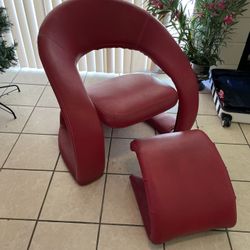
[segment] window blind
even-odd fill
[[[13,24],[11,32],[6,35],[6,39],[9,43],[13,43],[14,40],[18,42],[17,52],[18,62],[20,67],[39,68],[43,68],[39,57],[37,45],[37,37],[41,23],[47,14],[58,5],[67,0],[0,0],[0,6],[6,7],[10,19]],[[141,72],[149,71],[151,67],[151,60],[138,51],[132,51],[127,49],[115,48],[105,49],[96,51],[92,51],[80,59],[78,66],[79,70],[84,71],[90,71],[114,73],[126,73],[142,71]],[[126,0],[143,8],[144,0]]]

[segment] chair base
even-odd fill
[[[18,90],[16,91],[20,92],[20,88],[17,86],[19,85],[13,84],[10,85],[0,86],[0,88],[14,88],[12,87],[16,88],[10,91],[6,92],[5,92],[1,95],[0,96],[1,97],[7,95],[12,92]],[[16,119],[16,116],[14,111],[10,108],[4,104],[0,102],[0,108],[9,113],[13,115],[14,119]]]
[[[236,222],[236,208],[235,195],[225,166],[215,146],[208,138],[205,134],[198,130],[195,130],[155,136],[155,137],[147,139],[139,139],[132,142],[131,149],[136,152],[142,172],[142,178],[131,176],[130,179],[147,233],[152,242],[159,244],[177,237],[190,234],[217,228],[233,227]]]
[[[176,119],[173,115],[165,113],[160,113],[162,114],[157,115],[146,121],[146,123],[147,123],[152,127],[160,134],[173,132],[175,127]]]
[[[0,108],[5,111],[13,115],[14,119],[16,119],[16,116],[14,111],[10,108],[4,104],[0,102]]]

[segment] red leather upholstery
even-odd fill
[[[148,124],[156,129],[158,133],[168,133],[173,132],[175,127],[176,119],[173,115],[174,114],[169,114],[165,112],[155,116],[145,122],[149,123]]]
[[[168,134],[156,136],[152,138],[136,140],[132,142],[131,149],[136,152],[142,172],[143,179],[137,177],[131,176],[131,180],[148,236],[155,243],[160,243],[179,236],[206,230],[216,228],[222,228],[235,226],[236,220],[236,208],[235,195],[225,166],[215,146],[202,131],[196,130]]]
[[[177,93],[171,86],[161,85],[157,79],[145,74],[131,74],[129,75],[125,75],[87,87],[87,91],[98,112],[100,119],[106,124],[111,127],[125,127],[148,119],[174,106],[178,99]]]
[[[139,50],[151,58],[172,78],[177,88],[179,101],[179,108],[174,131],[186,130],[192,127],[198,108],[198,89],[196,79],[187,58],[166,30],[158,21],[145,11],[134,5],[122,0],[69,0],[55,8],[45,19],[39,31],[38,44],[40,57],[49,80],[54,91],[61,109],[61,125],[59,133],[59,144],[63,159],[79,184],[86,184],[100,177],[104,169],[104,137],[97,111],[83,86],[76,64],[80,57],[95,49],[117,47]]]

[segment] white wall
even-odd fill
[[[224,59],[224,64],[219,66],[219,67],[232,69],[237,69],[241,56],[243,52],[244,48],[248,35],[250,31],[250,0],[249,1],[249,5],[246,7],[249,9],[245,12],[243,16],[239,18],[239,22],[235,27],[235,32],[232,36],[232,41],[231,39],[229,43],[228,41],[227,47],[223,48],[221,54],[223,61]]]

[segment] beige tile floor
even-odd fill
[[[133,138],[153,136],[156,132],[144,124],[139,124],[123,129],[111,129],[104,126],[107,168],[103,177],[97,181],[87,186],[81,187],[76,184],[68,172],[60,156],[57,144],[57,137],[59,121],[59,107],[44,72],[15,69],[0,76],[0,84],[16,83],[21,87],[21,93],[15,93],[2,97],[1,101],[12,106],[18,116],[17,120],[13,120],[10,114],[0,110],[0,250],[36,249],[55,250],[73,249],[94,250],[225,250],[250,250],[250,125],[244,124],[234,124],[229,128],[222,128],[214,108],[210,94],[200,94],[200,100],[199,113],[194,127],[204,130],[215,143],[227,167],[237,196],[238,222],[234,228],[217,230],[179,238],[161,245],[153,245],[147,238],[128,177],[132,173],[140,175],[139,167],[134,153],[129,150],[129,143]],[[104,74],[82,73],[85,84],[91,84],[115,76]],[[162,74],[159,79],[169,81]],[[176,107],[169,111],[176,114]]]

